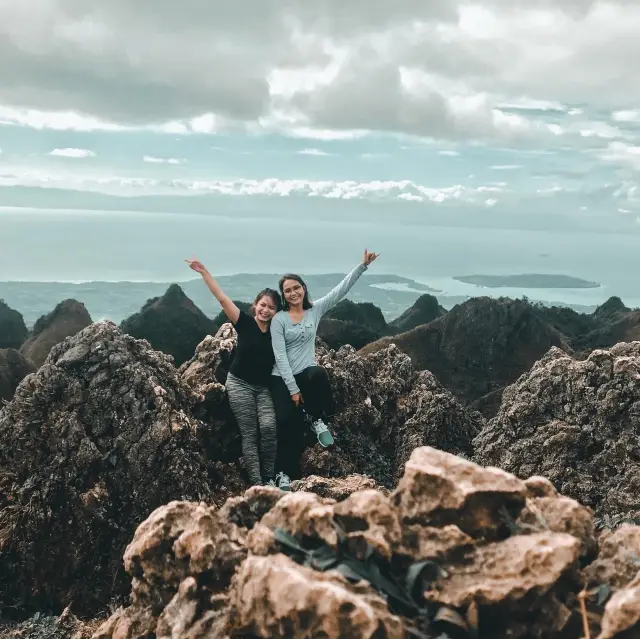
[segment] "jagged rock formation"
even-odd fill
[[[14,349],[0,349],[0,406],[3,400],[8,401],[12,398],[19,383],[30,373],[35,371],[36,367],[18,351]]]
[[[28,331],[21,314],[7,305],[4,300],[0,299],[0,349],[9,349],[7,348],[19,349],[26,339],[28,335]]]
[[[72,614],[68,608],[58,617],[37,613],[27,620],[20,623],[0,622],[0,638],[5,639],[90,639],[100,625],[100,620],[81,621]]]
[[[318,328],[318,336],[331,348],[336,349],[348,344],[358,349],[380,338],[388,332],[387,324],[380,309],[371,303],[354,303],[346,298],[332,308],[321,321]]]
[[[429,372],[416,373],[409,358],[394,346],[363,358],[348,345],[336,352],[318,344],[317,361],[328,370],[334,392],[335,414],[332,424],[337,446],[329,452],[315,445],[316,439],[309,433],[309,448],[303,459],[303,474],[339,478],[355,472],[372,476],[381,485],[392,486],[414,447],[427,444],[449,451],[472,455],[471,441],[484,425],[481,415],[466,410]],[[207,338],[198,346],[195,356],[178,370],[185,381],[201,399],[196,410],[197,416],[208,424],[211,439],[216,442],[223,460],[233,459],[239,452],[239,442],[236,432],[231,437],[227,426],[230,415],[220,418],[224,392],[221,384],[233,355],[236,336],[231,324],[221,327],[215,338]]]
[[[213,335],[225,324],[229,322],[229,320],[224,312],[225,311],[220,311],[215,317],[213,321],[213,332],[209,333]],[[239,309],[247,313],[252,315],[252,304],[248,302],[241,301],[235,300],[234,302]]]
[[[553,346],[568,348],[566,338],[542,319],[533,307],[525,301],[482,297],[472,299],[453,308],[450,312],[426,325],[396,336],[384,338],[362,349],[362,354],[368,354],[386,348],[393,343],[410,356],[417,370],[430,370],[445,387],[467,402],[472,402],[513,382]]]
[[[640,527],[626,527],[607,537],[597,562],[590,564],[596,543],[591,513],[571,499],[558,495],[548,481],[537,477],[525,482],[501,470],[482,468],[459,457],[426,447],[414,450],[398,487],[389,497],[374,489],[357,490],[339,501],[306,492],[283,493],[273,488],[254,487],[219,510],[201,503],[174,502],[158,509],[139,527],[123,558],[132,581],[130,606],[116,610],[95,634],[96,639],[156,637],[160,639],[219,637],[229,639],[246,637],[403,638],[413,629],[425,637],[472,637],[462,626],[473,629],[480,639],[554,639],[577,639],[584,636],[581,599],[583,595],[589,636],[607,639],[620,630],[638,633],[640,608],[634,605],[640,571],[631,552],[640,541]],[[273,531],[278,526],[309,547],[322,542],[333,548],[338,543],[334,522],[344,528],[348,552],[361,559],[369,547],[397,580],[404,578],[409,562],[430,559],[443,570],[425,579],[421,592],[429,611],[422,617],[391,607],[365,579],[353,584],[336,571],[323,572],[301,565],[282,553]],[[459,616],[451,621],[433,614],[444,608]],[[591,588],[581,595],[585,582]]]
[[[521,477],[537,474],[549,478],[559,490],[593,509],[598,514],[640,516],[640,342],[618,344],[609,350],[596,350],[583,361],[578,361],[555,347],[515,383],[504,391],[502,405],[497,415],[475,439],[475,461],[500,467]]]
[[[360,303],[355,303],[348,299],[343,299],[325,315],[326,318],[353,323],[368,328],[373,332],[383,336],[387,331],[387,323],[380,309],[373,304],[368,302]]]
[[[429,294],[424,294],[417,299],[414,304],[400,315],[400,316],[389,323],[389,329],[394,333],[403,333],[419,326],[427,324],[436,319],[446,314],[447,310],[440,306],[436,297]]]
[[[71,602],[74,610],[88,615],[104,608],[113,597],[124,593],[121,553],[137,525],[157,507],[177,498],[219,502],[241,489],[231,468],[213,464],[202,454],[198,432],[201,426],[190,412],[195,401],[191,389],[180,379],[168,356],[150,349],[147,343],[123,334],[111,322],[98,322],[53,348],[45,364],[19,387],[14,399],[0,413],[0,603],[26,612],[41,610],[59,612]]]
[[[184,293],[178,284],[171,284],[163,296],[148,300],[139,312],[124,320],[120,326],[121,330],[138,339],[146,339],[154,348],[172,356],[178,366],[191,358],[197,345],[208,335],[216,333],[216,326]]]
[[[66,338],[74,335],[91,324],[92,320],[84,305],[70,298],[58,304],[53,311],[37,320],[29,337],[19,351],[37,367],[43,364],[52,348]]]

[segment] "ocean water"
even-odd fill
[[[306,216],[281,218],[254,216],[235,217],[214,211],[209,215],[106,211],[68,211],[1,208],[0,213],[0,281],[97,281],[180,282],[194,278],[183,259],[197,255],[214,274],[299,272],[310,273],[345,272],[360,260],[365,247],[381,254],[371,271],[408,277],[442,291],[443,296],[501,295],[588,306],[598,305],[612,295],[619,295],[628,306],[640,306],[638,235],[568,231],[542,231],[448,227],[413,223],[394,217],[367,222],[344,220],[325,221]],[[523,273],[558,273],[601,283],[600,289],[487,289],[452,280],[453,276],[473,274],[518,274]]]

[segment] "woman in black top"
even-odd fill
[[[255,484],[267,483],[275,485],[276,427],[274,406],[268,386],[274,363],[274,357],[269,330],[271,319],[281,307],[280,295],[273,289],[265,289],[258,294],[252,305],[253,317],[239,309],[235,303],[227,296],[203,264],[196,260],[186,260],[191,269],[201,274],[205,283],[216,298],[237,332],[238,338],[235,356],[226,381],[226,388],[230,404],[242,436],[243,461],[251,482]]]

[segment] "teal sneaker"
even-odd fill
[[[282,472],[276,474],[275,485],[283,491],[289,491],[291,490],[290,486],[291,482],[289,476]]]
[[[326,424],[320,419],[313,421],[311,425],[311,430],[316,434],[318,441],[322,447],[327,448],[334,444],[334,439]]]

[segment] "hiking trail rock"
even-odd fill
[[[28,337],[28,331],[21,313],[7,305],[4,300],[0,299],[0,349],[19,349]]]
[[[2,400],[9,401],[13,396],[17,387],[24,378],[29,374],[35,371],[37,368],[18,351],[12,348],[0,349],[0,407],[2,404]]]
[[[475,461],[484,465],[493,465],[524,478],[534,474],[546,477],[564,494],[591,508],[598,516],[621,515],[631,519],[640,515],[638,496],[640,492],[640,342],[618,344],[609,350],[595,350],[584,360],[577,360],[555,347],[514,384],[505,390],[500,410],[475,439]]]

